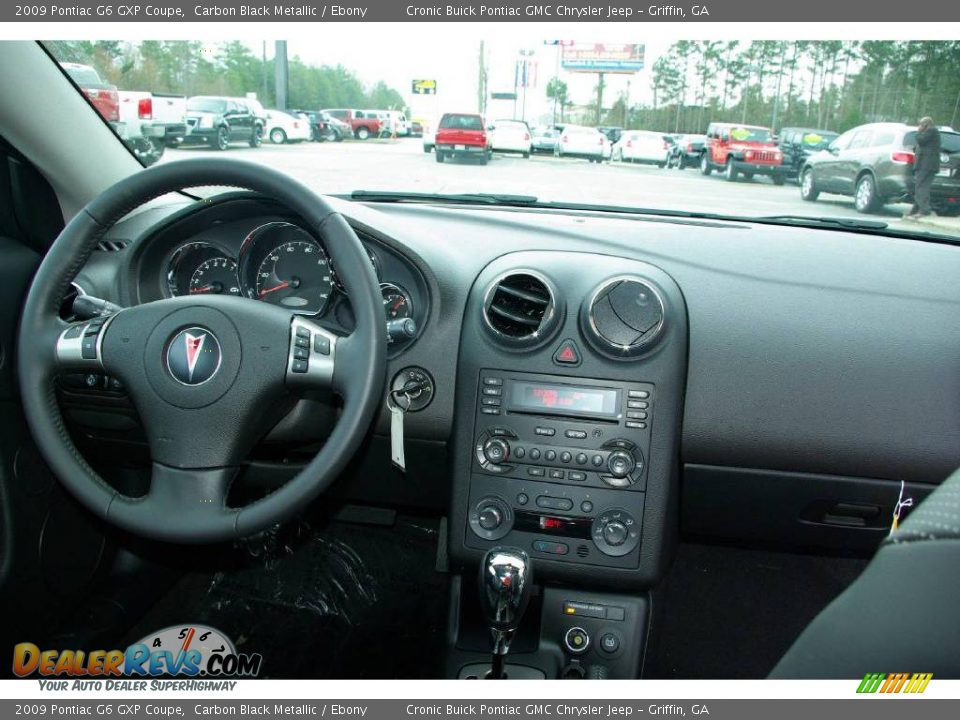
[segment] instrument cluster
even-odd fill
[[[337,298],[346,299],[346,293],[323,245],[307,231],[292,222],[277,220],[259,224],[244,237],[236,254],[205,240],[194,240],[181,245],[168,258],[166,270],[166,291],[172,296],[203,294],[231,294],[274,304],[301,315],[322,316],[332,311],[343,324],[350,324],[349,308],[338,308]],[[410,293],[395,282],[382,283],[380,259],[367,245],[364,245],[381,286],[386,321],[413,317],[413,303]],[[347,312],[348,317],[338,317]]]

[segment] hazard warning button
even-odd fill
[[[578,366],[581,362],[581,354],[576,344],[570,339],[566,339],[560,345],[553,356],[553,360],[556,364],[572,366]]]

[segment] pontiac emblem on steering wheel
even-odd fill
[[[215,335],[207,329],[200,327],[191,327],[180,331],[172,338],[167,347],[166,358],[167,369],[175,380],[181,384],[194,386],[205,383],[215,375],[221,364],[221,348]]]

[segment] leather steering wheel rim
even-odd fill
[[[21,316],[17,363],[21,399],[30,430],[42,456],[65,487],[91,512],[110,523],[148,538],[181,543],[219,542],[254,534],[292,516],[330,485],[360,446],[382,402],[386,367],[386,341],[380,289],[366,252],[350,225],[320,196],[286,175],[254,163],[224,159],[198,159],[159,164],[118,182],[76,214],[50,248],[33,279]],[[202,185],[245,188],[275,199],[297,215],[302,226],[323,243],[350,298],[357,326],[349,336],[339,337],[280,308],[246,298],[193,296],[161,300],[120,311],[98,329],[96,361],[106,372],[123,380],[144,423],[154,461],[150,492],[139,498],[123,495],[101,478],[74,447],[61,414],[55,391],[56,376],[74,362],[90,368],[92,361],[64,351],[71,327],[59,318],[59,307],[69,285],[106,232],[129,212],[164,194]],[[303,391],[322,390],[343,396],[343,411],[321,450],[295,477],[267,496],[241,508],[226,507],[226,494],[246,452],[272,418],[265,408]],[[191,327],[216,328],[218,360],[215,384],[177,387],[170,375],[169,346]],[[306,350],[315,370],[299,375],[291,372],[297,335],[311,346]],[[221,403],[228,413],[221,423],[212,422]],[[324,355],[317,349],[325,339],[330,347]],[[85,334],[93,326],[72,329]]]

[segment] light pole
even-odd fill
[[[753,72],[759,68],[754,64],[747,64],[744,69],[747,70],[747,78],[743,93],[742,112],[742,118],[741,123],[746,125],[747,113],[747,107],[748,95],[750,87],[750,82]]]
[[[528,58],[532,58],[535,54],[535,50],[520,50],[519,54],[522,59],[522,82],[523,96],[521,106],[521,120],[525,122],[525,110],[527,91],[530,81],[528,66],[529,62]]]

